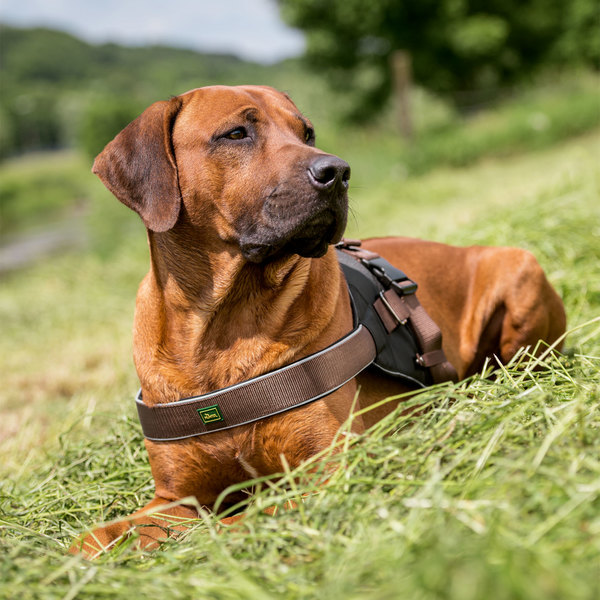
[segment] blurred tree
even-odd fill
[[[598,69],[600,65],[600,3],[596,0],[569,0],[563,26],[563,32],[553,50],[553,58],[560,62],[588,64],[594,65]]]
[[[138,104],[127,99],[111,97],[109,98],[97,98],[88,106],[83,115],[79,130],[79,145],[90,158],[94,158],[116,134],[141,113],[142,107]]]
[[[2,159],[9,155],[12,151],[14,152],[16,146],[15,141],[15,136],[11,116],[4,106],[0,105],[0,159]]]
[[[12,153],[28,151],[38,149],[52,149],[60,146],[62,139],[61,125],[57,113],[54,98],[49,98],[42,89],[32,89],[24,93],[10,97],[1,97],[0,102],[0,125],[4,130],[0,138],[0,157],[4,158]]]
[[[419,84],[452,100],[459,106],[484,98],[501,86],[510,85],[548,61],[593,63],[597,65],[600,58],[600,37],[598,33],[598,0],[432,0],[377,0],[368,3],[363,0],[278,0],[282,15],[288,23],[305,31],[307,38],[306,58],[309,64],[325,73],[334,87],[352,94],[351,106],[347,116],[352,120],[366,120],[382,108],[395,87],[397,95],[405,95],[410,71]],[[406,110],[400,97],[401,112]]]

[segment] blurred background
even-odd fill
[[[98,186],[86,172],[88,164],[111,138],[150,103],[205,84],[267,83],[288,92],[316,124],[320,145],[353,161],[354,181],[359,188],[387,179],[404,179],[441,165],[464,166],[478,159],[540,148],[595,127],[599,123],[597,70],[600,59],[600,36],[597,0],[496,0],[488,3],[469,0],[380,1],[344,0],[228,0],[221,2],[174,0],[168,6],[154,0],[93,2],[4,0],[0,14],[1,85],[0,108],[0,140],[2,217],[0,228],[3,237],[23,233],[28,227],[80,213],[91,205],[90,189]],[[11,260],[3,252],[1,269],[9,269]]]
[[[538,250],[547,242],[535,201],[526,216],[507,218],[512,210],[549,195],[559,197],[582,176],[587,182],[580,206],[587,215],[596,204],[600,116],[599,89],[600,38],[597,0],[278,0],[169,0],[107,0],[103,2],[68,0],[4,0],[0,9],[0,314],[3,324],[0,355],[5,385],[0,394],[0,439],[26,448],[43,438],[57,410],[91,413],[101,397],[121,402],[137,387],[131,361],[131,323],[136,287],[148,266],[144,229],[136,216],[116,201],[90,172],[93,158],[113,136],[149,104],[200,86],[215,84],[268,84],[287,92],[316,125],[317,145],[348,160],[352,166],[350,236],[406,234],[459,243],[510,243]],[[545,267],[558,272],[565,267],[547,247]],[[36,423],[26,439],[20,434],[24,418]]]
[[[597,598],[600,536],[597,443],[600,385],[600,18],[597,0],[4,0],[0,2],[0,598],[127,598],[138,597],[325,598],[582,599]],[[154,488],[132,399],[139,385],[132,359],[132,327],[136,290],[149,265],[145,229],[138,216],[117,201],[91,172],[92,159],[116,133],[151,103],[208,84],[268,84],[287,92],[315,125],[318,146],[347,160],[352,167],[348,237],[407,235],[450,243],[518,246],[532,250],[566,304],[569,331],[565,352],[549,371],[512,370],[497,380],[478,378],[449,392],[435,390],[435,408],[419,426],[398,425],[398,435],[357,443],[339,481],[281,526],[266,515],[222,536],[198,536],[140,560],[129,550],[89,567],[64,552],[76,534],[92,524],[130,513],[149,500]]]

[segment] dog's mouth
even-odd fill
[[[284,246],[285,250],[291,254],[298,254],[304,257],[320,257],[325,254],[329,245],[340,241],[345,227],[345,219],[341,226],[333,212],[329,211],[329,214],[320,217],[316,222],[309,223],[299,232],[297,236],[292,237]]]
[[[256,228],[251,232],[247,232],[240,240],[240,246],[243,256],[250,262],[261,263],[277,259],[287,255],[297,254],[303,257],[318,258],[326,254],[329,244],[334,244],[341,240],[346,225],[347,215],[347,198],[344,194],[344,197],[320,210],[308,218],[299,220],[292,218],[285,221]]]

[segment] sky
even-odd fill
[[[93,43],[114,42],[127,45],[162,44],[191,48],[202,51],[233,54],[249,60],[269,63],[300,54],[304,46],[302,34],[286,26],[280,18],[275,0],[0,0],[0,22],[22,27],[44,26],[66,31]]]

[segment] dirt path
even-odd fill
[[[38,229],[16,236],[7,236],[0,240],[0,275],[9,272],[20,269],[51,254],[65,250],[83,246],[86,241],[86,234],[83,219],[78,215],[43,229]]]

